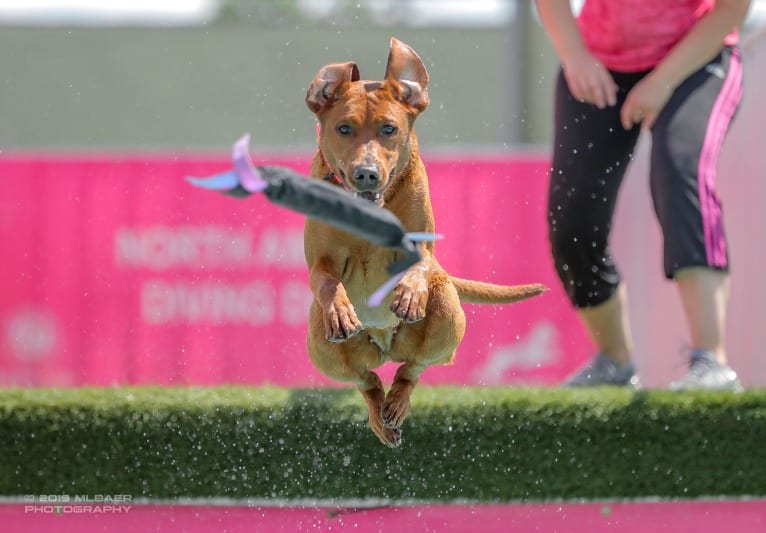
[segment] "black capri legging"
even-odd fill
[[[548,199],[549,238],[557,272],[573,305],[579,308],[598,305],[611,297],[619,284],[620,276],[609,249],[609,236],[618,193],[641,129],[637,126],[626,132],[620,124],[620,110],[628,92],[648,72],[632,73],[610,72],[619,88],[616,106],[601,109],[578,101],[571,95],[561,72],[556,85],[554,147]],[[671,279],[679,269],[698,266],[728,271],[728,253],[723,229],[721,204],[715,189],[716,166],[722,142],[742,98],[742,71],[739,50],[735,47],[725,47],[717,57],[689,77],[676,89],[658,117],[652,129],[650,184],[654,209],[660,223],[664,239],[664,274]]]

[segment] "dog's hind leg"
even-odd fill
[[[333,379],[340,381],[353,383],[360,392],[368,407],[369,414],[368,421],[370,428],[382,443],[390,447],[397,447],[401,442],[401,432],[399,428],[386,426],[381,415],[382,407],[386,395],[381,379],[377,374],[369,369],[379,366],[379,352],[377,346],[370,342],[366,335],[363,333],[353,339],[342,344],[329,343],[326,339],[321,339],[320,347],[314,346],[309,349],[310,356],[319,370]]]
[[[386,426],[390,428],[399,428],[411,409],[410,396],[418,382],[420,374],[430,365],[451,363],[457,347],[465,333],[466,320],[455,289],[451,283],[437,283],[432,283],[425,321],[408,324],[403,324],[394,339],[392,346],[392,360],[404,362],[397,370],[391,387],[383,403],[381,415]]]
[[[358,387],[368,406],[369,412],[369,417],[368,422],[371,429],[384,445],[391,447],[398,447],[401,443],[401,429],[398,427],[393,427],[386,425],[381,415],[382,407],[386,395],[381,381],[379,377],[375,372],[369,371],[367,374],[366,384]]]
[[[341,343],[330,342],[326,339],[318,309],[312,308],[311,319],[314,326],[309,328],[307,343],[308,353],[313,363],[322,373],[335,380],[352,383],[358,388],[368,407],[370,428],[385,445],[396,448],[401,442],[401,432],[398,428],[386,427],[380,414],[385,397],[385,392],[380,377],[370,369],[377,367],[384,361],[377,345],[370,341],[370,337],[364,332]]]
[[[412,363],[404,363],[397,370],[391,387],[385,399],[381,404],[381,415],[383,423],[387,428],[399,429],[401,425],[411,408],[410,397],[418,381],[420,373],[425,369],[425,366]]]

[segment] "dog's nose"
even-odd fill
[[[377,189],[380,177],[378,167],[375,165],[361,165],[354,168],[353,177],[357,188],[361,191],[368,191]]]

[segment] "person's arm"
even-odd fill
[[[628,95],[621,111],[622,125],[627,129],[639,123],[646,129],[650,128],[672,93],[682,81],[709,61],[720,51],[725,37],[736,27],[741,25],[749,10],[750,0],[717,0],[713,9],[698,21],[695,25],[666,56]]]
[[[581,101],[591,103],[600,108],[615,105],[617,88],[610,74],[603,64],[587,50],[572,12],[569,0],[535,0],[542,23],[546,30],[560,59],[565,79],[572,95]]]

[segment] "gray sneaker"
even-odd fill
[[[696,349],[691,351],[689,368],[685,375],[678,380],[670,383],[669,388],[673,390],[688,390],[695,389],[718,390],[730,390],[736,392],[743,392],[743,387],[735,371],[727,365],[723,365],[716,360],[712,352],[704,349]]]
[[[585,387],[605,385],[629,387],[637,391],[640,387],[640,383],[633,364],[629,363],[621,369],[614,360],[600,352],[589,362],[567,379],[565,380],[564,385],[570,387]]]

